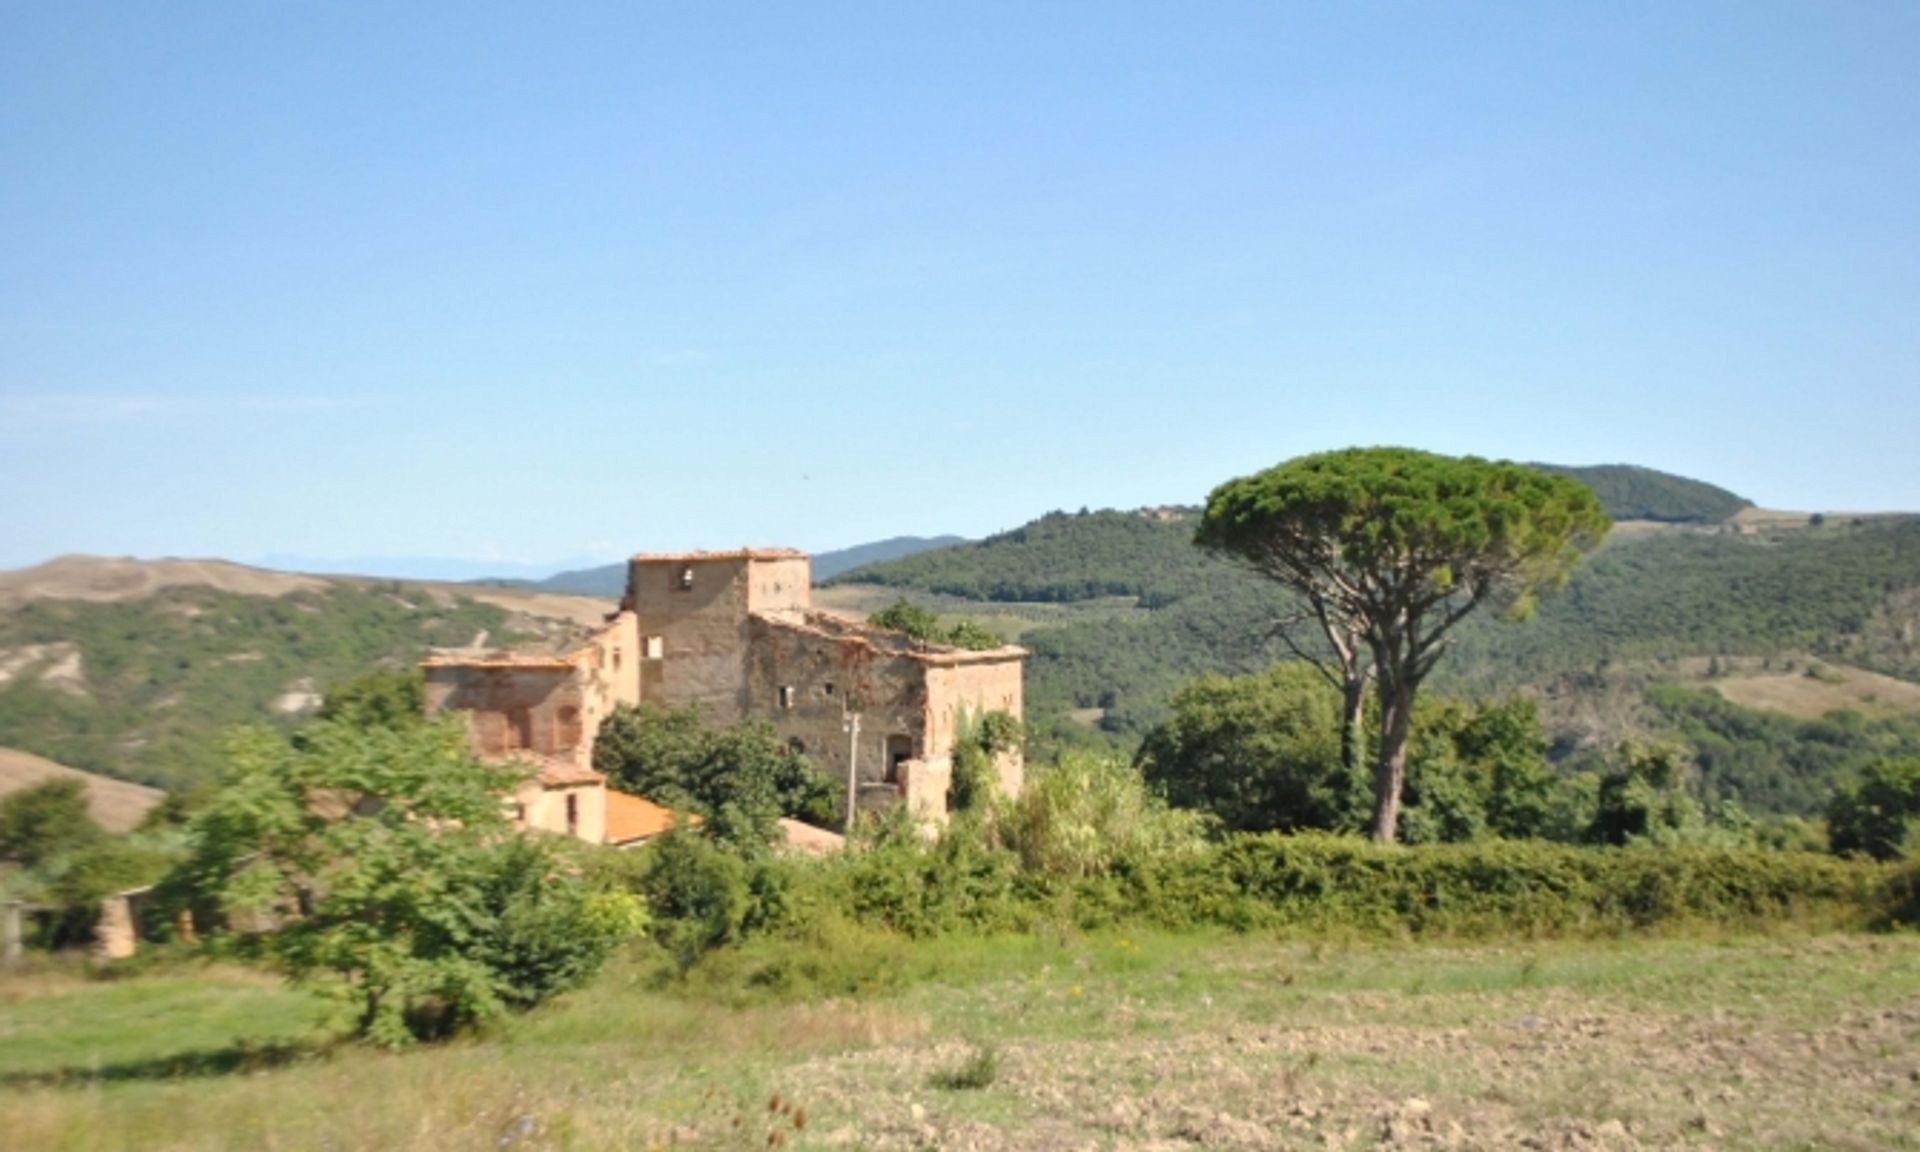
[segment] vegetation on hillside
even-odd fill
[[[398,584],[364,586],[340,583],[322,590],[273,597],[234,594],[201,587],[173,587],[146,598],[112,602],[33,599],[0,614],[0,652],[35,645],[72,644],[79,654],[80,680],[48,683],[29,665],[0,686],[0,745],[24,749],[85,770],[176,790],[208,783],[220,770],[217,734],[234,723],[288,724],[326,688],[381,664],[412,666],[431,646],[462,645],[484,631],[495,644],[514,641],[504,609],[462,598],[450,600]],[[276,706],[289,692],[310,694],[307,703],[294,698]]]
[[[1577,479],[1594,491],[1613,520],[1645,520],[1675,523],[1715,524],[1726,520],[1751,505],[1750,501],[1731,492],[1705,482],[1633,465],[1570,466],[1535,464],[1536,468]]]

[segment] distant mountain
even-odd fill
[[[261,557],[255,562],[259,567],[288,572],[360,576],[389,579],[462,582],[491,582],[506,586],[532,583],[588,562],[588,558],[581,557],[545,563],[526,563],[429,556],[383,556],[321,557],[291,554],[274,554]]]
[[[901,536],[839,550],[816,554],[812,560],[812,575],[815,582],[824,582],[855,568],[965,544],[966,538],[954,535],[943,535],[934,537]]]
[[[1549,464],[1534,464],[1543,470],[1579,479],[1593,489],[1610,516],[1617,521],[1631,520],[1707,524],[1724,522],[1751,505],[1751,501],[1713,484],[1633,465],[1566,466]]]
[[[944,535],[936,537],[901,536],[839,550],[815,554],[812,558],[812,575],[815,582],[823,582],[854,568],[966,543],[962,536]],[[480,582],[613,599],[624,596],[628,572],[627,563],[613,564],[564,572],[536,581],[494,579]]]

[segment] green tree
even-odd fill
[[[869,617],[868,623],[876,627],[902,632],[930,643],[973,650],[983,650],[999,647],[1003,642],[997,635],[975,621],[966,619],[959,620],[950,628],[943,627],[935,613],[900,597],[893,605]]]
[[[1838,854],[1861,853],[1880,859],[1896,859],[1920,845],[1920,759],[1884,760],[1867,768],[1857,783],[1838,790],[1829,808],[1829,834],[1832,850]]]
[[[779,740],[770,724],[751,720],[724,729],[708,729],[696,708],[670,709],[647,701],[636,707],[619,706],[601,727],[594,746],[594,767],[622,788],[666,806],[689,810],[705,817],[712,835],[740,846],[766,846],[778,835],[778,820],[785,815],[823,826],[836,822],[841,786]]]
[[[1205,676],[1174,695],[1171,718],[1148,733],[1135,760],[1146,780],[1175,806],[1210,811],[1228,829],[1239,831],[1359,830],[1367,817],[1367,795],[1364,777],[1345,766],[1337,740],[1339,699],[1311,668],[1289,661],[1258,675],[1239,677]]]
[[[425,718],[425,686],[423,673],[418,669],[383,669],[372,671],[326,688],[316,719],[335,720],[357,727],[404,728],[422,723]]]
[[[1406,773],[1406,752],[1417,691],[1442,656],[1450,629],[1483,604],[1500,603],[1516,618],[1529,614],[1538,596],[1563,584],[1577,559],[1602,538],[1611,524],[1591,490],[1577,481],[1519,464],[1453,457],[1400,448],[1350,449],[1297,458],[1262,472],[1226,482],[1212,491],[1195,538],[1199,546],[1237,559],[1301,596],[1327,635],[1356,634],[1367,646],[1376,684],[1382,728],[1375,762],[1373,836],[1383,842],[1396,838]]]
[[[642,928],[644,912],[631,895],[590,890],[569,853],[586,850],[560,838],[516,833],[504,814],[504,801],[522,775],[522,766],[487,764],[469,754],[464,724],[444,721],[401,728],[360,728],[336,721],[310,724],[293,740],[267,729],[240,729],[229,738],[224,783],[189,828],[191,853],[170,883],[223,927],[265,934],[297,980],[320,979],[355,1002],[360,1033],[376,1043],[394,1046],[479,1024],[577,983],[596,969],[617,941]]]
[[[1002,754],[1023,747],[1027,730],[1019,719],[999,710],[979,713],[964,710],[959,718],[952,756],[953,767],[947,805],[950,812],[966,812],[980,809],[986,805],[997,787],[996,760]]]
[[[868,623],[876,627],[902,632],[920,639],[937,642],[942,632],[937,614],[900,596],[891,606],[869,617]]]
[[[1644,840],[1662,841],[1699,830],[1704,823],[1700,809],[1687,788],[1685,754],[1672,746],[1629,743],[1620,748],[1619,761],[1599,779],[1595,811],[1585,837],[1591,842],[1618,845]]]
[[[105,835],[89,814],[85,781],[72,777],[51,779],[0,798],[0,858],[11,859],[31,868],[90,845]]]

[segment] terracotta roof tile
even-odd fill
[[[609,789],[606,793],[606,825],[605,842],[609,844],[623,844],[645,839],[663,833],[675,825],[676,814],[671,810],[639,797]],[[697,825],[703,821],[698,814],[686,813],[688,825]]]

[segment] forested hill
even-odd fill
[[[1821,708],[1860,708],[1873,722],[1845,740],[1881,748],[1907,747],[1920,726],[1904,709],[1920,676],[1920,516],[1724,523],[1745,501],[1710,486],[1632,468],[1566,470],[1600,482],[1617,519],[1670,522],[1615,534],[1529,622],[1514,624],[1488,612],[1465,623],[1433,686],[1437,691],[1490,695],[1531,688],[1564,702],[1562,720],[1587,726],[1578,739],[1613,739],[1645,728],[1676,733],[1706,754],[1720,741],[1755,760],[1725,786],[1765,809],[1809,811],[1835,774],[1788,768],[1806,750],[1772,729],[1799,722],[1722,703],[1711,707],[1654,687],[1676,679],[1706,689],[1708,668],[1741,666],[1741,676],[1776,682],[1767,690],[1804,700],[1830,696],[1833,701],[1792,715],[1818,718]],[[902,592],[950,614],[972,616],[1027,646],[1027,707],[1037,725],[1068,738],[1089,723],[1125,742],[1164,718],[1171,693],[1203,672],[1253,672],[1288,654],[1272,633],[1289,600],[1272,584],[1192,546],[1197,509],[1051,513],[1020,528],[979,542],[849,572],[835,592],[873,602]],[[1852,696],[1820,688],[1814,671],[1866,685]],[[1873,694],[1874,674],[1908,682]],[[1905,734],[1895,741],[1871,725],[1897,723]],[[1602,714],[1590,724],[1573,713]]]
[[[1547,464],[1534,464],[1542,470],[1575,478],[1591,487],[1610,516],[1616,521],[1643,520],[1673,523],[1711,524],[1725,521],[1752,504],[1748,500],[1722,488],[1700,481],[1633,465],[1606,465],[1575,467]]]
[[[1146,608],[1166,604],[1218,578],[1230,567],[1191,546],[1192,519],[1157,518],[1183,516],[1177,509],[1151,514],[1104,510],[1074,514],[1055,511],[1019,528],[972,543],[851,570],[832,582],[877,584],[984,601],[1068,603],[1116,596],[1137,597]]]
[[[983,601],[1068,603],[1116,596],[1139,597],[1142,607],[1158,608],[1222,579],[1246,579],[1226,563],[1208,557],[1190,545],[1198,509],[1174,506],[1134,511],[1052,512],[1023,526],[970,544],[922,552],[907,558],[855,568],[839,576],[835,582],[873,584]],[[1587,482],[1615,521],[1640,520],[1701,524],[1721,523],[1751,503],[1735,494],[1703,482],[1630,465],[1581,467],[1537,466]]]

